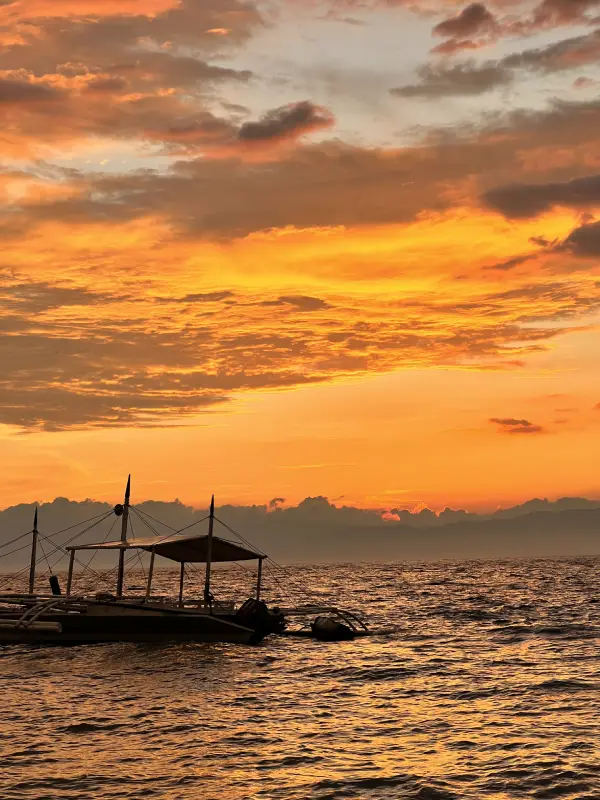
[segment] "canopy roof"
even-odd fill
[[[175,533],[164,537],[138,538],[125,541],[116,541],[67,547],[66,550],[119,550],[140,549],[148,552],[153,551],[158,555],[177,562],[199,562],[203,563],[207,562],[208,540],[208,535],[194,535],[182,536]],[[263,553],[242,547],[231,541],[214,536],[212,536],[211,562],[227,562],[259,559],[266,557]]]

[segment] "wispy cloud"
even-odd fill
[[[543,427],[524,419],[502,418],[492,418],[489,422],[498,426],[498,432],[511,435],[532,434],[539,434],[545,432]]]

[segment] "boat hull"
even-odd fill
[[[256,632],[252,629],[206,614],[174,613],[145,610],[137,612],[127,607],[106,608],[96,606],[84,611],[63,612],[47,611],[34,620],[19,622],[23,614],[15,613],[0,615],[0,644],[72,644],[118,642],[156,642],[172,640],[181,641],[238,643],[247,644],[256,641]]]

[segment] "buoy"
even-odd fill
[[[318,616],[311,625],[311,628],[314,638],[323,641],[345,641],[352,640],[355,636],[355,631],[349,627],[343,624],[333,617],[323,616]]]

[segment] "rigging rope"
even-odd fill
[[[147,516],[155,522],[166,527],[175,532],[178,530],[174,528],[166,523],[159,520],[155,518],[147,512],[136,506],[131,505],[130,508],[131,510],[135,510],[138,515],[141,514]]]
[[[45,551],[41,548],[50,569],[49,558],[59,551],[64,549],[68,545],[106,519],[113,513],[112,509],[110,512],[105,512],[101,515],[98,515],[87,520],[67,527],[52,534],[48,535],[38,532],[40,537],[48,542],[53,548],[47,557]],[[61,545],[57,545],[51,538],[88,522],[94,520],[91,525],[76,534]],[[1,587],[14,580],[20,577],[29,571],[30,567],[26,566],[15,573],[10,573],[0,585]],[[63,558],[66,553],[63,553],[59,559],[55,562],[54,566]],[[27,545],[12,552],[17,552],[30,545]],[[42,559],[37,559],[36,564],[40,563]],[[76,558],[77,562],[82,563]],[[48,573],[44,573],[43,577]]]
[[[314,590],[312,590],[305,584],[299,581],[298,576],[294,575],[289,569],[279,564],[269,556],[265,560],[265,566],[267,566],[267,562],[278,568],[290,580],[296,583],[296,587],[291,588],[299,589],[309,598],[322,600],[318,595],[314,594]],[[248,547],[255,549],[253,545],[240,534],[224,522],[215,516],[215,519],[229,531],[240,539]],[[279,581],[275,577],[274,572],[271,567],[272,577],[281,585]]]
[[[34,530],[30,530],[18,536],[11,540],[0,545],[0,550],[5,547],[9,546],[23,538],[32,534]],[[9,554],[2,554],[2,558],[3,556]],[[25,545],[25,547],[27,546],[29,545]],[[21,549],[23,548],[18,548]]]
[[[48,557],[45,552],[45,550],[43,546],[43,539],[46,538],[42,535],[40,536],[38,531],[38,540],[44,559],[45,559],[49,569],[51,575],[53,574],[52,571],[52,567],[50,564]]]

